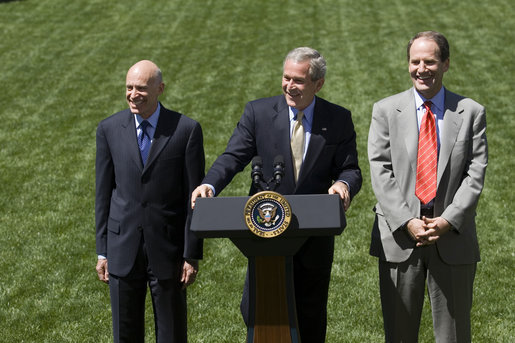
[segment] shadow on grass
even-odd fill
[[[0,4],[4,3],[13,2],[19,2],[24,0],[0,0]]]

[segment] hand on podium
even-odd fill
[[[214,195],[213,189],[208,185],[207,184],[203,184],[199,186],[192,192],[191,199],[191,208],[194,209],[195,205],[196,198],[199,197],[213,197]]]
[[[341,181],[337,181],[328,189],[328,194],[339,194],[344,206],[344,210],[347,211],[350,206],[350,197],[349,186],[345,183]]]

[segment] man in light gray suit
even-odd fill
[[[409,41],[407,50],[410,74],[413,88],[382,100],[374,104],[368,142],[368,153],[371,171],[372,186],[377,199],[375,221],[373,227],[370,254],[379,257],[380,289],[386,342],[417,342],[426,283],[432,309],[435,338],[437,342],[471,342],[470,315],[476,263],[480,260],[475,221],[476,209],[483,186],[487,161],[486,120],[484,107],[472,100],[453,93],[443,87],[442,79],[449,66],[449,44],[441,33],[429,31],[419,33]]]

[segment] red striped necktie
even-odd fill
[[[434,115],[431,109],[432,102],[427,100],[424,104],[426,110],[421,123],[419,137],[417,163],[417,170],[415,194],[423,204],[429,203],[436,196],[437,176],[437,135]]]

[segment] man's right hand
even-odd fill
[[[109,279],[108,266],[107,259],[101,259],[99,258],[97,262],[96,269],[100,281],[101,281],[105,283],[109,283]]]
[[[418,218],[412,218],[407,224],[406,228],[407,232],[414,241],[417,241],[417,243],[421,243],[421,240],[419,239],[419,235],[425,233],[425,225],[424,221]]]
[[[410,220],[407,224],[406,230],[412,239],[417,242],[416,245],[417,247],[429,245],[436,243],[440,236],[429,236],[425,233],[428,229],[426,221],[427,221],[426,217],[422,217],[422,219],[414,218]]]
[[[213,192],[211,188],[207,185],[203,184],[199,186],[192,192],[191,201],[191,206],[193,210],[195,206],[196,197],[213,197]]]

